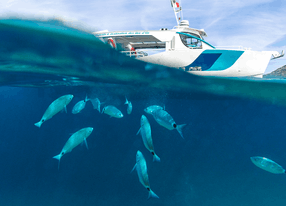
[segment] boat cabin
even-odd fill
[[[225,76],[232,77],[249,76],[262,77],[269,62],[270,58],[274,59],[279,58],[284,56],[284,52],[280,53],[271,51],[254,52],[240,46],[236,47],[218,47],[216,48],[203,39],[208,36],[203,29],[195,29],[189,27],[189,21],[182,19],[182,9],[178,0],[170,0],[176,18],[177,24],[174,28],[169,30],[164,28],[157,30],[145,31],[147,30],[135,31],[128,31],[112,32],[104,31],[94,32],[94,35],[104,42],[108,44],[113,48],[128,56],[132,57],[145,62],[175,68],[198,75],[211,76]]]
[[[205,42],[203,38],[207,36],[204,30],[201,30],[189,28],[189,24],[187,20],[183,20],[179,25],[170,30],[164,28],[157,31],[135,31],[113,32],[104,31],[100,32],[94,32],[94,35],[115,49],[131,57],[135,57],[137,58],[146,56],[166,51],[178,50],[201,49],[208,49],[215,48],[207,42]]]

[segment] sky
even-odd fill
[[[205,40],[215,46],[241,46],[249,48],[256,51],[279,51],[286,50],[286,24],[285,20],[286,0],[202,0],[198,1],[184,0],[179,0],[183,10],[183,19],[190,21],[190,27],[198,29],[204,29],[208,36]],[[134,1],[126,0],[110,0],[98,1],[84,0],[80,1],[76,0],[0,0],[0,18],[6,18],[10,16],[16,16],[22,18],[59,18],[67,20],[84,27],[92,31],[105,30],[113,31],[136,30],[158,30],[162,28],[172,29],[177,23],[169,0],[138,0]],[[286,65],[286,56],[279,59],[270,61],[269,65],[266,71],[268,73],[282,66]]]

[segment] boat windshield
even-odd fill
[[[199,41],[200,37],[194,34],[189,34],[188,36],[183,34],[179,34],[180,36],[180,38],[183,44],[187,47],[191,49],[200,49],[202,48],[202,44],[201,40],[200,39]]]

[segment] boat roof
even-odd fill
[[[175,32],[190,33],[195,34],[201,37],[205,36],[206,37],[207,36],[206,32],[202,29],[201,30],[197,29],[189,28],[190,27],[175,26],[173,29],[169,30],[165,29],[157,30],[148,30],[118,31],[113,32],[103,31],[93,32],[94,35],[101,38],[108,38],[121,37],[123,42],[124,41],[130,41],[132,37],[132,41],[158,41],[162,40],[162,34],[164,33],[163,38],[168,38],[165,40],[168,40],[173,37]],[[160,40],[157,38],[160,37]]]
[[[186,33],[186,35],[192,35],[201,38],[204,36],[207,36],[206,32],[203,30],[194,29],[187,26],[175,26],[173,29],[169,30],[165,29],[157,30],[144,30],[126,31],[122,31],[108,32],[107,30],[103,31],[93,32],[93,34],[97,37],[105,39],[111,38],[115,40],[116,44],[126,45],[131,44],[134,48],[138,49],[159,48],[165,48],[166,44],[167,41],[171,41],[177,33],[182,34]]]

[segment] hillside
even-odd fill
[[[286,78],[286,65],[283,66],[277,69],[270,73],[263,76],[265,78],[270,78],[275,77]]]

